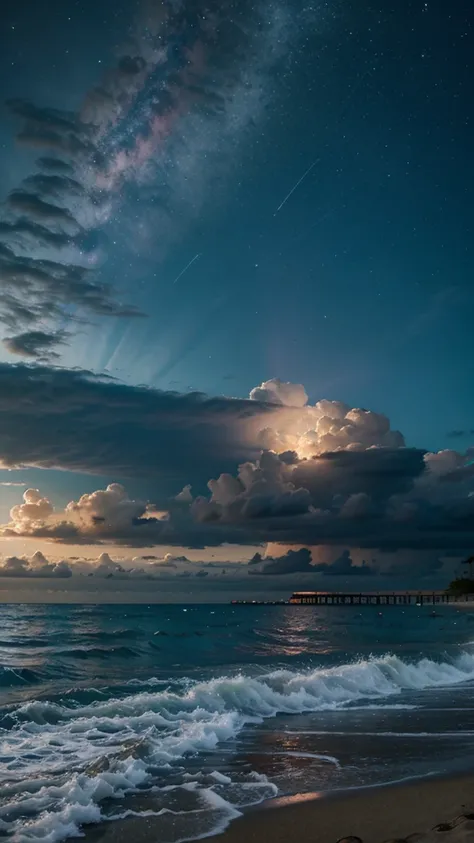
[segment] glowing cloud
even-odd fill
[[[342,402],[337,401],[321,400],[314,405],[308,404],[308,397],[303,386],[299,384],[284,383],[277,379],[271,379],[251,391],[249,399],[265,401],[283,408],[272,414],[271,425],[259,430],[258,435],[259,444],[278,453],[294,451],[300,459],[319,455],[329,451],[348,450],[363,450],[369,447],[382,447],[397,448],[405,446],[404,439],[401,433],[390,429],[390,422],[386,416],[365,409],[351,408]]]

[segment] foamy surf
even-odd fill
[[[220,769],[205,773],[196,769],[196,758],[204,759],[235,740],[244,728],[278,715],[338,711],[368,707],[405,708],[392,700],[403,692],[455,686],[474,679],[474,657],[467,652],[450,661],[423,659],[411,664],[393,655],[358,661],[336,667],[300,671],[276,670],[253,676],[242,673],[203,681],[186,680],[165,687],[161,681],[137,691],[137,684],[130,682],[130,694],[85,705],[37,700],[13,707],[8,713],[3,734],[0,824],[2,831],[19,843],[38,840],[55,843],[78,834],[82,825],[127,816],[154,815],[158,838],[163,843],[211,835],[222,830],[246,806],[277,795],[276,785],[257,772]],[[314,753],[292,751],[296,759],[324,758]],[[136,809],[134,799],[146,797],[147,807]],[[324,762],[338,766],[339,759],[327,755]]]

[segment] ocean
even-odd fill
[[[370,607],[102,605],[2,605],[0,639],[0,835],[18,841],[60,841],[77,835],[83,825],[132,816],[154,816],[157,841],[168,843],[200,838],[220,831],[250,805],[281,795],[367,786],[465,769],[471,762],[474,745],[474,612],[443,607]]]

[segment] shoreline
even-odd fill
[[[273,843],[337,843],[341,838],[355,836],[365,843],[400,843],[406,839],[411,843],[433,843],[441,837],[445,843],[474,843],[474,771],[450,776],[442,775],[353,789],[303,793],[275,798],[245,810],[242,816],[232,821],[225,830],[210,837],[213,843],[260,843],[269,839]],[[93,843],[158,843],[153,816],[135,817],[84,827],[85,841]]]

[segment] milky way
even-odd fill
[[[130,304],[121,304],[119,288],[102,280],[101,270],[107,255],[106,225],[125,221],[132,228],[138,225],[140,200],[146,199],[148,213],[153,213],[163,254],[176,235],[175,206],[185,203],[187,215],[198,213],[213,179],[227,167],[250,126],[258,119],[268,98],[269,69],[283,60],[299,31],[286,1],[249,3],[188,2],[148,5],[134,22],[128,42],[121,49],[116,63],[85,96],[79,114],[40,106],[18,99],[8,102],[11,111],[20,123],[17,141],[47,153],[37,160],[39,170],[9,194],[0,222],[2,291],[0,317],[11,333],[4,342],[10,353],[45,359],[57,356],[57,348],[67,340],[74,322],[97,316],[132,317],[142,315]],[[202,173],[202,156],[209,159],[209,167]]]

